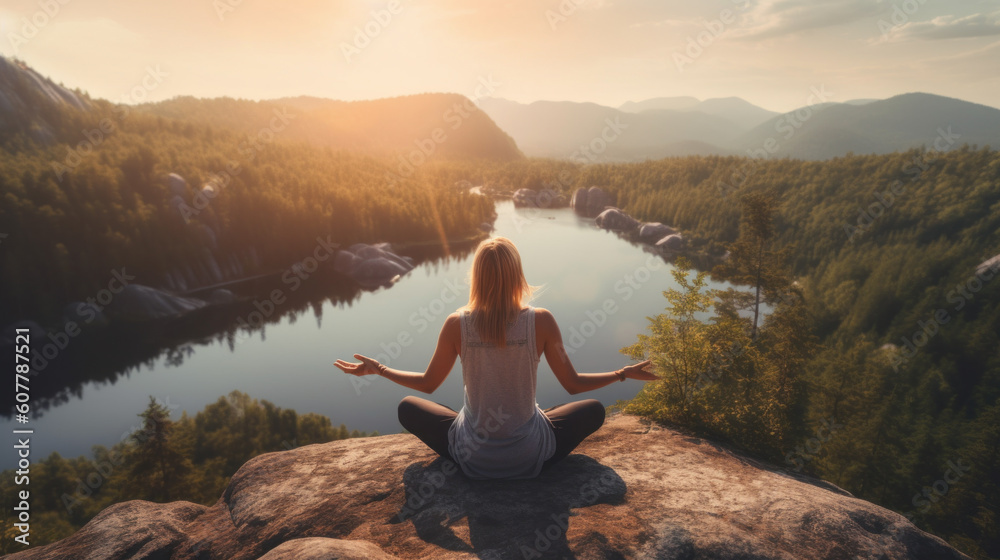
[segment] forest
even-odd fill
[[[32,317],[43,322],[57,320],[64,304],[90,296],[108,283],[112,271],[124,267],[141,284],[160,286],[167,271],[196,262],[207,249],[221,260],[234,256],[252,273],[279,270],[311,252],[319,235],[344,245],[358,242],[436,240],[477,235],[480,224],[491,219],[492,203],[482,197],[425,181],[419,173],[399,174],[397,161],[387,156],[368,156],[280,138],[281,129],[266,135],[242,133],[158,116],[98,101],[91,112],[56,110],[45,117],[57,138],[74,138],[64,143],[40,144],[25,134],[3,136],[0,152],[0,220],[7,234],[0,260],[4,288],[0,293],[0,319]],[[173,172],[188,182],[180,195],[169,187],[165,177]],[[92,140],[77,137],[82,129]]]
[[[501,189],[521,185],[546,185],[566,191],[597,184],[614,193],[621,208],[643,221],[661,221],[704,240],[716,254],[729,250],[729,259],[705,274],[763,288],[761,301],[774,307],[756,338],[746,317],[733,313],[753,303],[732,293],[707,293],[694,271],[677,270],[680,289],[668,291],[663,310],[651,310],[650,330],[625,352],[633,357],[660,356],[661,382],[651,383],[625,408],[730,443],[791,470],[815,475],[866,499],[898,511],[975,558],[1000,558],[1000,532],[994,512],[1000,493],[1000,267],[984,263],[1000,251],[1000,153],[986,148],[958,146],[948,151],[919,150],[879,156],[850,155],[821,162],[707,156],[666,159],[635,164],[578,165],[567,162],[532,160],[500,164],[476,172]],[[679,370],[667,366],[665,356],[701,366]]]
[[[268,116],[259,128],[233,129],[234,117],[187,119],[90,99],[91,111],[72,111],[40,104],[36,114],[11,118],[17,133],[0,136],[0,222],[6,235],[0,253],[0,319],[33,317],[44,323],[57,320],[63,305],[106,286],[110,272],[124,266],[143,283],[159,285],[166,272],[211,251],[245,260],[250,271],[279,270],[311,250],[320,234],[341,243],[468,238],[494,216],[491,199],[468,194],[466,186],[481,185],[495,191],[548,186],[568,194],[578,187],[600,186],[616,195],[619,207],[637,218],[674,225],[714,255],[730,255],[717,267],[699,272],[677,262],[678,289],[667,293],[663,309],[650,309],[651,325],[626,352],[633,357],[684,355],[696,368],[673,369],[662,359],[656,364],[665,381],[652,384],[624,408],[738,447],[790,470],[821,477],[864,499],[898,511],[975,558],[1000,558],[1000,527],[995,515],[1000,489],[1000,269],[981,265],[1000,252],[1000,154],[988,148],[955,145],[941,151],[922,149],[884,155],[848,155],[824,161],[721,156],[671,158],[635,163],[582,164],[557,160],[437,156],[400,174],[399,157],[351,151],[283,136]],[[280,450],[282,441],[319,442],[346,436],[326,419],[282,410],[237,394],[194,416],[171,422],[153,402],[143,415],[156,437],[121,442],[120,455],[127,458],[95,495],[70,511],[61,498],[113,450],[96,448],[93,459],[49,457],[40,466],[51,537],[68,534],[107,504],[132,497],[212,502],[238,466],[256,453]],[[757,288],[773,312],[757,325],[745,317],[753,302],[738,294],[703,291],[706,274]],[[233,398],[259,425],[260,440],[237,437]],[[151,470],[148,453],[176,453],[175,470]],[[179,196],[164,178],[174,172],[188,182]]]
[[[136,421],[113,447],[94,446],[90,457],[65,458],[55,453],[31,465],[32,510],[38,521],[33,524],[31,546],[40,546],[69,536],[110,504],[135,499],[163,502],[181,500],[210,505],[219,499],[230,478],[243,463],[259,454],[288,450],[301,446],[344,439],[379,435],[348,429],[344,424],[334,427],[328,417],[313,413],[300,414],[293,410],[280,408],[265,400],[258,400],[238,391],[233,391],[192,416],[185,411],[174,422],[170,405],[151,398],[145,409],[138,412]],[[0,547],[0,553],[14,552],[23,548],[13,540],[15,530],[10,509],[4,508],[4,538]],[[11,471],[4,471],[0,489],[5,504],[13,504],[18,489]]]

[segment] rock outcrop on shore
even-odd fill
[[[575,190],[570,203],[577,214],[595,218],[595,224],[600,228],[626,235],[668,254],[676,254],[682,252],[685,247],[684,239],[678,230],[668,225],[658,222],[641,222],[614,205],[615,196],[595,186],[588,189],[580,188]]]
[[[595,222],[601,228],[615,231],[632,232],[639,228],[640,222],[618,208],[608,208],[602,212],[596,217]]]
[[[350,277],[363,287],[372,288],[391,285],[401,276],[414,269],[413,258],[396,255],[388,243],[380,243],[372,245],[357,243],[344,250],[338,250],[334,258],[333,265],[336,271]]]
[[[589,188],[579,188],[573,193],[570,204],[577,213],[589,217],[595,217],[607,208],[606,207],[615,205],[615,197],[599,187],[593,186]]]
[[[835,559],[858,558],[947,560],[966,558],[939,539],[920,530],[901,515],[854,497],[830,484],[752,460],[714,444],[626,415],[615,415],[573,454],[532,481],[471,481],[452,464],[437,457],[414,436],[404,434],[336,441],[258,456],[245,464],[234,476],[218,502],[208,507],[186,502],[159,504],[134,500],[108,507],[76,534],[53,544],[9,556],[13,560],[69,558],[113,560],[138,559],[252,559],[535,558]]]
[[[207,303],[200,299],[180,296],[150,287],[137,284],[128,284],[123,287],[119,293],[115,295],[104,311],[114,320],[128,322],[141,322],[162,319],[170,319],[179,317],[194,310],[204,307]]]
[[[540,208],[559,208],[566,207],[568,203],[565,196],[549,188],[538,190],[526,188],[521,188],[514,192],[512,197],[515,207]]]

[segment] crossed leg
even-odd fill
[[[543,411],[552,423],[556,441],[555,454],[544,462],[543,468],[547,468],[570,454],[583,440],[602,426],[605,418],[605,407],[596,399],[588,399],[553,406]],[[398,405],[398,416],[400,424],[442,457],[451,460],[448,448],[448,431],[457,415],[456,411],[444,405],[414,396],[406,396]]]

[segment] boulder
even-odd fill
[[[347,250],[338,250],[334,257],[333,264],[334,270],[342,274],[351,275],[358,263],[359,263],[363,260],[353,253]]]
[[[334,270],[342,274],[349,276],[364,287],[372,288],[390,285],[397,280],[399,276],[406,274],[414,268],[414,262],[412,258],[398,255],[391,251],[391,246],[386,243],[370,245],[362,243],[358,243],[351,246],[346,250],[339,250],[334,257],[333,264]]]
[[[594,217],[601,213],[607,207],[616,205],[614,196],[608,193],[599,187],[593,186],[588,189],[580,188],[576,189],[572,197],[570,204],[578,214],[590,217]]]
[[[168,189],[171,195],[176,196],[183,196],[187,190],[187,183],[185,179],[176,173],[170,173],[165,178]]]
[[[17,337],[26,334],[29,338],[29,344],[33,344],[47,340],[47,331],[38,323],[32,320],[18,320],[4,327],[0,334],[0,346],[6,346],[15,344]],[[18,333],[18,330],[26,330],[27,332]],[[23,343],[23,340],[17,343]]]
[[[106,306],[105,311],[111,319],[129,322],[140,322],[152,320],[175,318],[205,306],[206,302],[198,299],[179,296],[147,286],[136,284],[128,284],[118,293],[113,295],[111,302]]]
[[[656,247],[664,251],[673,252],[681,251],[684,247],[684,240],[680,234],[673,234],[664,237],[655,243]]]
[[[632,231],[639,227],[639,222],[621,210],[616,208],[608,208],[599,214],[596,219],[596,223],[600,228],[616,231]]]
[[[64,307],[63,314],[63,318],[64,322],[72,321],[82,328],[97,327],[103,327],[108,325],[108,319],[100,308],[95,303],[83,302],[78,301],[69,303]]]
[[[405,267],[390,259],[382,257],[362,260],[355,268],[352,274],[353,279],[364,287],[372,287],[387,286],[396,282],[400,276],[409,272],[412,268]]]
[[[109,506],[76,534],[52,544],[9,555],[10,560],[81,558],[123,560],[132,558],[262,560],[351,558],[518,559],[528,558],[631,559],[677,558],[735,560],[879,558],[889,560],[958,560],[967,558],[940,539],[917,528],[902,515],[854,497],[831,484],[751,459],[713,443],[627,415],[614,415],[568,457],[532,480],[476,481],[465,478],[453,463],[440,459],[413,435],[402,434],[342,440],[261,455],[247,462],[234,474],[220,499],[211,507],[182,502],[159,504],[134,500]]]
[[[522,188],[514,192],[512,196],[515,207],[554,208],[565,207],[567,204],[566,197],[552,189],[544,189],[537,191],[532,189]]]
[[[641,241],[648,243],[653,243],[669,235],[678,233],[679,232],[675,229],[659,222],[649,222],[641,224],[639,231],[639,237]]]
[[[413,258],[400,256],[392,252],[389,244],[385,243],[381,243],[373,245],[361,247],[355,251],[355,254],[363,260],[384,259],[394,262],[408,271],[413,268]]]
[[[1000,254],[998,254],[976,266],[976,275],[983,275],[989,272],[993,274],[1000,272]]]
[[[512,196],[513,202],[515,207],[537,207],[537,202],[538,192],[532,189],[522,188],[515,191]]]
[[[237,298],[235,294],[229,290],[222,288],[217,288],[210,293],[209,302],[216,305],[227,304],[235,302]]]

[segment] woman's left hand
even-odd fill
[[[353,363],[338,359],[334,365],[346,373],[353,375],[360,376],[379,373],[379,362],[371,358],[358,354],[354,354],[355,359],[361,360],[361,363]]]

